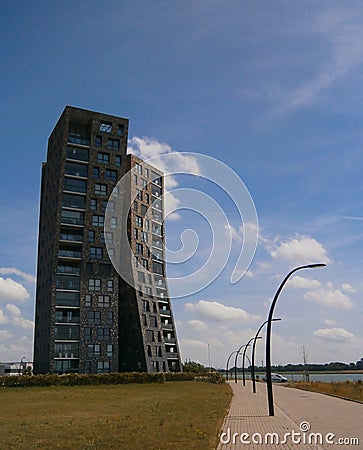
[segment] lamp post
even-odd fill
[[[21,375],[21,371],[23,371],[23,360],[27,358],[24,356],[21,358],[19,369],[19,375]]]
[[[275,306],[282,289],[292,274],[301,269],[314,268],[323,267],[327,265],[323,263],[313,264],[305,265],[297,267],[289,272],[284,279],[277,290],[270,307],[269,313],[267,321],[266,344],[266,377],[268,400],[269,416],[274,416],[273,393],[272,387],[271,372],[271,332],[272,318]]]
[[[253,393],[256,393],[255,373],[255,351],[257,339],[260,339],[259,334],[263,327],[268,321],[266,319],[266,321],[262,323],[262,324],[255,335],[252,350],[252,357],[251,374],[253,389]],[[282,319],[280,318],[275,318],[277,319],[272,319],[272,321],[278,321]]]
[[[226,367],[226,381],[228,381],[229,365],[230,358],[231,358],[233,354],[237,352],[237,350],[236,350],[232,352],[231,353],[229,356],[227,360]]]
[[[249,346],[251,342],[254,338],[251,338],[246,345],[243,353],[242,362],[242,366],[243,382],[243,386],[245,386],[245,358],[247,349]]]
[[[236,351],[235,364],[235,368],[234,372],[235,378],[234,376],[235,380],[235,383],[237,383],[237,362],[238,356],[241,350],[246,344],[242,344],[244,345],[241,345],[239,349]]]

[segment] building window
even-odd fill
[[[90,307],[91,305],[92,296],[90,294],[86,294],[85,299],[85,305],[86,307]]]
[[[99,130],[101,132],[107,133],[111,133],[112,131],[112,123],[108,122],[101,121],[100,123]]]
[[[140,190],[138,190],[136,194],[136,199],[137,199],[141,201],[142,201],[142,191]]]
[[[145,193],[145,203],[149,204],[150,200],[150,197],[148,193]]]
[[[107,164],[109,163],[109,155],[108,153],[98,152],[97,159],[97,161],[98,163]]]
[[[92,222],[93,226],[98,227],[104,227],[104,216],[100,215],[93,215]]]
[[[86,374],[90,374],[91,372],[91,361],[85,361],[84,366],[84,373]]]
[[[117,218],[115,217],[111,217],[110,222],[110,227],[113,229],[117,228]]]
[[[72,143],[84,145],[90,145],[90,141],[88,136],[89,134],[89,129],[87,125],[79,124],[71,122],[69,125],[69,130],[68,141]]]
[[[148,219],[145,219],[145,230],[149,230],[150,228],[150,223]]]
[[[107,290],[108,292],[112,292],[114,287],[114,285],[113,280],[107,280]]]
[[[143,225],[143,218],[140,216],[136,215],[135,218],[136,227],[137,226],[142,227]]]
[[[109,263],[105,264],[99,264],[99,275],[102,276],[107,276],[107,277],[111,276],[111,264],[107,264]]]
[[[91,328],[89,327],[85,327],[84,330],[84,338],[86,341],[90,341],[92,338]]]
[[[111,344],[107,344],[106,352],[107,356],[108,357],[112,357],[113,355],[113,345]]]
[[[122,136],[124,133],[124,125],[120,124],[118,124],[117,127],[117,135]]]
[[[65,165],[65,174],[80,177],[87,177],[88,175],[88,169],[87,165],[74,163],[72,162],[66,162]]]
[[[108,295],[99,295],[98,298],[98,307],[109,307],[110,305],[110,296]]]
[[[101,312],[99,311],[89,311],[88,314],[88,319],[89,323],[96,324],[100,324],[101,320]]]
[[[96,279],[90,278],[89,281],[89,290],[94,291],[100,291],[101,289],[101,281],[100,279]]]
[[[148,177],[149,175],[149,169],[148,168],[144,168],[144,173],[145,177]]]
[[[146,243],[148,242],[148,233],[146,232],[142,232],[141,236],[141,240]]]
[[[97,339],[100,340],[110,340],[110,328],[98,328],[97,331]]]
[[[137,212],[138,212],[138,203],[135,201],[133,205],[134,205],[134,211]]]
[[[98,167],[94,167],[92,173],[92,175],[94,179],[98,179],[100,176],[100,168]]]
[[[118,167],[122,166],[121,165],[121,156],[117,155],[115,158],[115,165]]]
[[[142,166],[140,164],[136,163],[135,166],[135,171],[140,174],[142,174]]]
[[[112,325],[113,323],[113,312],[111,311],[107,311],[106,316],[106,322],[108,325]]]
[[[67,147],[66,153],[66,157],[69,159],[77,160],[82,161],[89,161],[89,150],[87,149],[83,149],[71,147]]]
[[[95,242],[95,231],[93,230],[89,230],[88,233],[88,242],[91,243]]]
[[[97,373],[99,374],[106,373],[110,373],[110,362],[108,361],[99,361],[97,364]]]
[[[102,145],[102,137],[100,136],[96,136],[95,139],[95,146],[97,147],[101,147]]]
[[[93,357],[100,356],[100,344],[90,344],[92,345],[88,345],[88,350],[87,355],[88,353],[88,357]]]
[[[105,176],[106,180],[116,182],[117,180],[117,171],[115,170],[108,170],[107,168]]]
[[[143,179],[141,179],[141,184],[142,188],[145,188],[147,185],[147,181]]]
[[[109,138],[107,144],[107,148],[114,151],[118,151],[119,149],[120,143],[118,139],[113,139]]]
[[[91,247],[90,250],[90,257],[96,259],[102,259],[103,257],[103,249],[100,247]]]
[[[96,210],[97,208],[97,199],[91,199],[90,202],[90,209],[92,210]]]
[[[133,177],[135,185],[139,184],[138,183],[138,179],[137,175],[134,174]]]
[[[142,255],[143,253],[143,245],[139,243],[136,243],[136,254]]]
[[[138,239],[138,229],[134,228],[133,231],[133,233],[134,239]]]
[[[95,194],[100,195],[107,195],[107,185],[100,184],[96,183],[98,184],[95,184]]]
[[[148,270],[148,260],[144,259],[142,259],[141,262],[143,267],[147,270]]]
[[[87,184],[86,180],[84,180],[73,178],[64,178],[64,190],[67,191],[75,192],[86,193],[87,189]]]
[[[113,242],[113,234],[109,232],[101,232],[101,242],[103,243],[112,244]]]
[[[110,200],[107,202],[106,200],[103,204],[103,209],[104,211],[113,212],[115,211],[115,202]]]
[[[143,310],[147,312],[150,312],[150,305],[148,300],[143,300]]]

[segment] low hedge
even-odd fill
[[[166,381],[191,381],[195,380],[216,382],[213,376],[213,380],[206,377],[202,379],[195,374],[186,372],[181,373],[175,372],[160,373],[132,372],[128,373],[122,371],[121,373],[99,374],[69,374],[59,375],[55,374],[35,375],[28,376],[24,375],[20,376],[0,376],[0,386],[8,387],[63,386],[90,385],[120,384],[137,383],[162,383]]]

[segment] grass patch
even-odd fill
[[[232,395],[228,385],[182,381],[159,384],[144,384],[85,386],[60,386],[20,388],[0,388],[0,411],[1,449],[44,449],[48,448],[65,450],[112,449],[140,449],[157,450],[198,449],[203,450],[215,448],[218,435]]]
[[[319,382],[296,382],[294,383],[290,382],[289,386],[296,388],[312,391],[316,392],[329,394],[351,399],[356,400],[363,401],[363,383],[359,380],[357,381],[333,382],[329,383]]]

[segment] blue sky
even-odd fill
[[[9,4],[2,7],[4,20],[1,29],[1,122],[2,138],[0,171],[2,186],[0,229],[0,360],[31,359],[34,312],[34,291],[41,163],[45,159],[48,136],[66,104],[130,118],[130,149],[143,155],[152,147],[157,152],[196,152],[218,159],[234,170],[246,185],[254,201],[259,221],[259,239],[256,254],[247,276],[232,286],[229,281],[241,240],[242,231],[233,207],[220,192],[209,190],[227,214],[233,238],[231,259],[219,278],[199,293],[174,301],[173,305],[183,359],[195,359],[207,364],[209,342],[212,362],[221,368],[230,352],[249,339],[267,315],[269,302],[284,275],[296,265],[323,260],[328,262],[327,268],[301,272],[284,290],[276,310],[282,321],[273,326],[273,359],[275,363],[301,362],[304,344],[310,362],[355,361],[362,357],[362,238],[362,162],[363,8],[361,2],[242,2],[238,1],[132,2],[49,2],[21,2],[16,9]],[[168,220],[168,245],[176,248],[181,230],[200,226],[200,218],[181,211],[179,220]],[[201,237],[198,257],[207,254],[211,244]],[[169,265],[171,275],[186,268]],[[264,360],[263,345],[259,346],[258,361]],[[188,268],[194,271],[200,261],[197,257]],[[216,236],[214,244],[222,245],[224,237]],[[188,179],[181,179],[178,186],[188,186]]]

